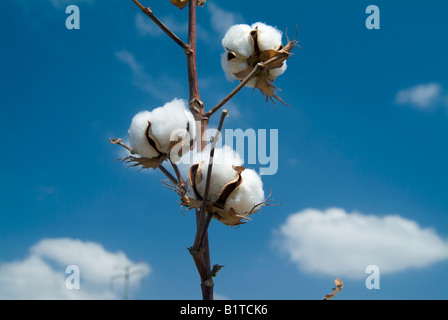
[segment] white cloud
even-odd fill
[[[110,290],[111,278],[121,271],[116,268],[134,265],[133,261],[129,260],[123,252],[112,253],[104,249],[101,244],[66,238],[58,239],[44,239],[30,248],[30,255],[20,261],[8,262],[0,264],[0,299],[23,299],[27,300],[36,299],[42,300],[47,299],[57,300],[66,299],[118,299],[118,295]],[[80,290],[69,290],[66,286],[66,278],[70,275],[65,273],[65,268],[70,265],[75,265],[79,267],[80,273]],[[135,288],[141,279],[150,273],[150,266],[145,263],[140,263],[134,266],[140,273],[130,279],[130,286]]]
[[[377,265],[382,273],[390,273],[397,272],[412,268],[422,268],[442,260],[448,259],[448,241],[440,238],[433,229],[419,227],[417,223],[399,216],[388,216],[380,217],[358,213],[348,213],[342,209],[333,208],[322,211],[311,209],[307,209],[290,216],[279,231],[278,245],[287,252],[292,261],[303,271],[313,273],[318,273],[348,278],[365,278],[365,268],[370,265]]]
[[[207,3],[207,7],[210,13],[210,18],[211,18],[210,22],[213,29],[220,34],[224,35],[231,26],[240,23],[244,20],[240,14],[227,11],[219,7],[213,3]]]
[[[136,60],[135,56],[128,51],[126,50],[122,50],[115,53],[117,59],[126,64],[130,67],[134,75],[142,75],[143,73],[143,66],[139,64]]]
[[[401,90],[396,94],[395,102],[400,105],[409,105],[419,109],[427,109],[432,107],[439,103],[441,99],[442,87],[439,83],[429,83],[427,84],[422,84],[409,88]]]

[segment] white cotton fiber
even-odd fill
[[[161,107],[154,109],[151,113],[151,124],[152,122],[151,130],[153,135],[158,141],[161,146],[162,152],[166,153],[171,142],[171,137],[173,133],[179,130],[187,130],[188,124],[188,120],[185,112],[186,108],[185,102],[180,99],[175,99]]]
[[[251,213],[255,206],[261,204],[265,199],[263,188],[263,184],[261,178],[255,171],[250,169],[246,169],[246,170],[242,172],[242,176],[243,182],[238,189],[235,190],[229,197],[226,202],[225,206],[225,210],[232,208],[239,214],[244,214]]]
[[[282,44],[282,32],[276,28],[265,24],[260,22],[252,24],[252,29],[258,28],[258,40],[259,46],[261,51],[270,50],[275,50],[279,48]]]
[[[216,149],[213,163],[212,174],[209,192],[209,200],[214,202],[218,199],[223,187],[237,176],[237,173],[232,166],[240,166],[243,162],[238,154],[229,147],[226,146],[221,149]],[[208,169],[210,151],[208,147],[201,155],[201,161],[195,162],[197,163],[203,161],[202,168],[202,181],[197,187],[198,192],[202,195],[204,194]]]
[[[236,53],[242,56],[242,58],[249,58],[253,54],[254,50],[253,42],[251,38],[250,33],[252,29],[249,25],[243,24],[239,24],[233,26],[228,30],[223,39],[222,42],[223,47],[228,50]]]
[[[225,72],[225,73],[227,80],[231,81],[235,79],[235,78],[234,74],[245,70],[249,67],[247,60],[243,60],[235,58],[229,61],[227,57],[227,53],[223,53],[221,63],[222,63],[222,67]]]
[[[133,117],[131,125],[128,131],[128,134],[131,146],[135,153],[139,154],[141,157],[150,158],[158,157],[158,153],[154,152],[150,147],[145,134],[146,130],[148,126],[148,122],[152,118],[150,117],[151,113],[148,111],[142,111]]]
[[[279,50],[282,45],[282,32],[276,28],[265,24],[261,22],[256,22],[252,26],[241,24],[232,26],[227,32],[222,42],[223,45],[227,50],[222,56],[221,63],[227,79],[231,81],[235,79],[235,74],[249,68],[249,60],[252,66],[258,61],[253,62],[254,54],[254,45],[252,37],[250,33],[257,29],[258,33],[257,42],[261,52],[268,50]],[[287,70],[286,60],[281,67],[269,70],[269,80],[273,81]],[[257,77],[254,77],[245,85],[253,88],[257,87]],[[228,54],[228,50],[232,52],[236,56],[229,61]]]
[[[153,136],[158,142],[160,146],[160,152],[167,153],[171,140],[172,134],[179,133],[185,134],[188,127],[190,134],[194,135],[195,129],[195,124],[194,119],[190,112],[186,110],[186,105],[184,101],[180,99],[175,99],[161,107],[157,108],[150,112],[146,111],[141,112],[134,117],[128,133],[132,149],[142,157],[151,158],[157,157],[160,155],[151,148],[146,138],[146,130],[148,126],[148,120],[151,124],[151,132]]]
[[[284,73],[286,71],[287,67],[287,63],[288,62],[284,61],[282,67],[269,70],[269,74],[273,77],[273,80]]]

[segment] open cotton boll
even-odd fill
[[[263,184],[260,176],[255,171],[250,169],[247,169],[242,172],[241,176],[243,181],[241,185],[230,195],[226,202],[225,206],[225,210],[229,210],[232,208],[239,214],[243,215],[249,213],[253,210],[255,206],[261,204],[265,199],[263,188]]]
[[[180,99],[175,99],[161,107],[157,108],[152,111],[143,111],[134,116],[130,127],[128,133],[132,149],[136,153],[142,157],[151,159],[161,156],[150,144],[147,137],[147,131],[149,123],[151,124],[150,130],[153,139],[158,146],[157,148],[162,154],[166,154],[171,144],[171,139],[175,133],[183,136],[187,133],[187,129],[190,134],[190,140],[194,139],[195,131],[195,123],[194,118],[189,111],[187,111],[185,102]]]
[[[249,67],[247,60],[243,60],[235,58],[229,61],[227,56],[228,52],[222,54],[221,64],[226,76],[227,80],[230,81],[235,80],[235,78],[234,74],[245,70]]]
[[[275,50],[279,48],[282,44],[282,32],[276,28],[265,24],[260,22],[252,24],[252,29],[258,29],[258,42],[261,51],[270,50]]]
[[[153,135],[157,140],[161,147],[161,152],[166,153],[171,143],[172,134],[181,130],[191,129],[189,131],[194,131],[194,128],[189,128],[189,123],[186,112],[186,105],[184,101],[180,99],[174,99],[174,100],[166,104],[162,107],[157,108],[152,111],[150,116],[151,120],[151,131]]]
[[[240,166],[243,162],[238,154],[226,145],[223,149],[215,149],[215,154],[214,158],[209,193],[208,197],[212,202],[216,201],[219,197],[223,187],[237,176],[237,172],[233,168],[233,166]],[[208,170],[210,150],[203,151],[202,159],[203,162],[201,171],[202,175],[202,179],[199,185],[196,186],[199,194],[204,195]]]
[[[149,158],[154,158],[160,155],[152,149],[149,144],[145,133],[148,126],[148,121],[151,121],[151,113],[148,111],[142,111],[133,117],[131,125],[128,131],[128,134],[131,146],[134,151],[142,157]]]
[[[226,33],[222,41],[223,47],[242,56],[242,57],[247,59],[253,54],[254,50],[253,42],[251,38],[250,33],[252,29],[249,25],[243,24],[239,24],[231,27]]]

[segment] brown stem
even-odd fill
[[[178,181],[167,169],[162,166],[164,165],[159,165],[159,167],[158,167],[171,182],[176,186],[178,185]]]
[[[208,230],[211,220],[213,216],[213,213],[207,212],[206,208],[208,200],[209,192],[210,188],[213,165],[215,150],[217,142],[221,134],[222,129],[224,121],[228,114],[228,110],[224,110],[221,115],[220,122],[219,121],[218,129],[213,140],[210,152],[209,163],[207,172],[206,183],[203,198],[201,210],[204,214],[202,216],[198,226],[198,230],[193,247],[193,250],[200,251],[204,243],[204,240]]]
[[[200,123],[197,134],[197,145],[200,151],[206,147],[206,141],[201,140],[207,128],[208,122],[208,118],[204,117],[204,110],[202,102],[200,100],[197,71],[196,50],[196,16],[197,0],[190,0],[188,5],[189,9],[188,47],[190,49],[185,51],[187,59],[188,72],[189,92],[190,96],[189,103],[190,110],[198,124]],[[203,300],[213,300],[213,282],[207,281],[211,270],[210,256],[208,239],[208,235],[206,233],[204,240],[204,244],[201,251],[189,249],[201,279],[201,287]],[[198,208],[196,214],[197,234],[200,222],[206,214]]]
[[[183,178],[177,165],[170,160],[170,162],[176,175],[180,187],[185,187],[186,185],[186,184]]]
[[[189,50],[189,46],[185,43],[175,34],[164,24],[154,15],[150,8],[145,7],[137,0],[131,0],[155,23],[155,24],[173,40],[181,47],[183,48],[186,53]]]

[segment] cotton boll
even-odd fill
[[[285,72],[287,68],[287,64],[286,61],[284,61],[282,67],[269,70],[269,73],[273,78],[274,79],[281,75]]]
[[[213,202],[218,200],[223,187],[237,177],[237,173],[233,168],[233,166],[240,166],[243,162],[238,154],[226,145],[224,148],[215,150],[209,193],[208,198]],[[198,191],[201,195],[204,195],[207,176],[209,161],[209,150],[205,150],[202,155],[202,161],[203,161],[201,173],[202,173],[202,179],[199,185],[196,186]]]
[[[228,53],[223,53],[221,61],[222,67],[225,72],[226,78],[230,81],[235,80],[235,78],[234,74],[245,70],[249,67],[247,60],[242,60],[237,58],[231,59],[229,62],[228,57],[227,58]]]
[[[142,111],[133,117],[131,125],[128,131],[129,138],[132,149],[138,154],[143,157],[148,158],[153,158],[158,156],[159,154],[152,149],[149,144],[146,138],[146,130],[148,126],[148,122],[151,118],[151,113],[148,111]]]
[[[188,126],[188,120],[185,111],[186,106],[184,101],[180,99],[174,99],[174,100],[166,104],[162,107],[157,108],[152,111],[150,116],[151,118],[151,131],[153,135],[157,140],[161,147],[161,152],[166,153],[171,143],[171,137],[174,132],[178,132],[180,130],[187,130]]]
[[[230,195],[226,202],[225,206],[225,210],[229,210],[232,208],[239,214],[245,214],[250,213],[253,208],[263,202],[265,199],[263,188],[263,184],[261,178],[255,171],[250,169],[245,169],[241,174],[243,181],[241,185]]]
[[[147,138],[147,129],[149,124],[151,124],[150,131],[155,144],[158,144],[157,148],[162,154],[167,153],[171,142],[172,134],[179,134],[186,135],[187,129],[190,134],[190,139],[194,138],[195,132],[195,124],[194,117],[186,110],[186,106],[184,101],[180,99],[175,99],[161,107],[155,109],[151,112],[147,111],[143,111],[137,114],[133,119],[130,127],[128,133],[132,149],[143,158],[155,158],[160,156],[159,152],[152,148]]]
[[[261,51],[278,49],[282,44],[282,32],[276,28],[265,24],[260,22],[252,24],[252,29],[258,28],[258,41]]]
[[[228,30],[223,39],[222,42],[223,47],[242,56],[244,58],[249,58],[254,52],[254,47],[253,42],[251,38],[250,33],[253,29],[248,25],[243,24],[239,24],[233,26]]]

